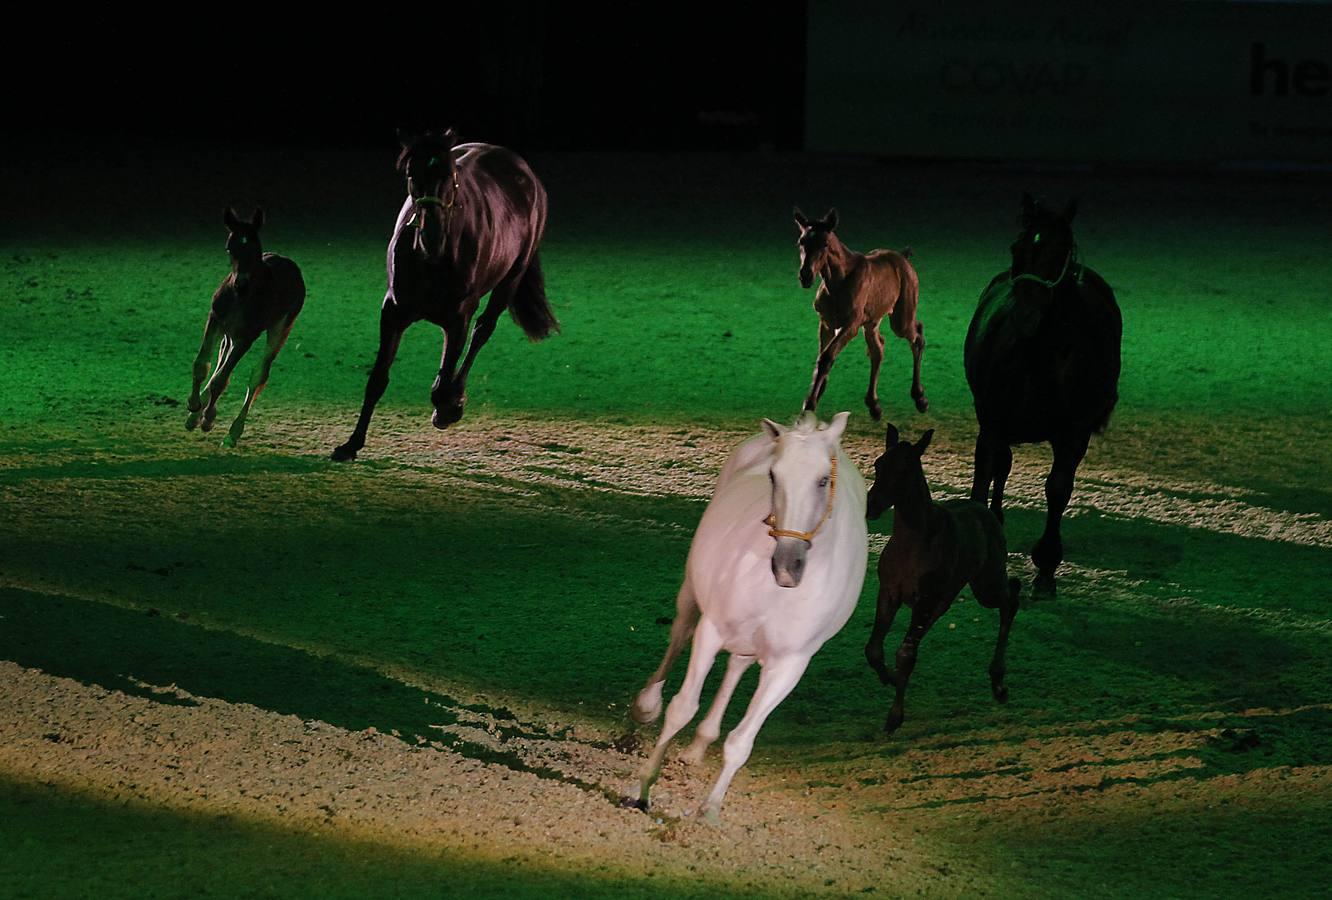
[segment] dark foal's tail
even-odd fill
[[[538,253],[534,253],[526,271],[519,282],[509,305],[509,310],[514,320],[533,341],[538,341],[559,330],[559,324],[546,296],[543,275]]]

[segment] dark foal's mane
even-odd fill
[[[1117,402],[1122,319],[1111,288],[1095,271],[1081,263],[1071,225],[1076,209],[1075,201],[1059,212],[1025,194],[1020,219],[1022,231],[1011,247],[1011,267],[993,278],[981,297],[965,341],[965,365],[979,426],[971,498],[986,503],[993,485],[991,508],[1002,522],[1004,485],[1011,466],[1011,445],[1048,441],[1053,448],[1054,463],[1046,482],[1047,516],[1045,531],[1031,553],[1038,570],[1037,589],[1053,593],[1055,571],[1064,556],[1059,523],[1071,495],[1075,472],[1087,449],[1091,434],[1103,431]]]
[[[463,417],[467,377],[477,354],[491,336],[499,318],[506,309],[531,340],[540,340],[559,328],[546,296],[538,249],[544,233],[548,206],[544,187],[523,159],[503,147],[479,143],[459,144],[452,130],[419,134],[400,133],[401,150],[395,166],[406,182],[407,196],[400,208],[387,255],[388,288],[380,313],[379,346],[358,420],[349,440],[333,452],[334,460],[353,460],[364,445],[372,412],[388,385],[389,372],[405,329],[417,321],[428,321],[443,329],[445,343],[439,373],[432,386],[433,422],[441,430]],[[477,316],[484,297],[490,298]]]
[[[867,497],[867,516],[874,520],[887,508],[894,508],[893,533],[878,563],[879,587],[874,626],[864,651],[869,665],[878,673],[881,683],[895,687],[895,697],[884,727],[890,734],[903,722],[905,691],[916,662],[919,645],[932,626],[948,610],[964,586],[969,585],[980,604],[1000,611],[999,635],[989,669],[993,696],[1001,703],[1007,700],[1005,651],[1010,629],[1018,608],[1020,583],[1006,575],[1007,554],[1003,528],[984,505],[970,501],[932,501],[921,459],[934,433],[929,430],[915,443],[900,440],[896,427],[887,425],[885,451],[875,462],[875,479]],[[886,667],[883,645],[900,605],[911,607],[911,620],[895,658],[895,669]]]

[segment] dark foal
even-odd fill
[[[934,433],[927,430],[918,442],[899,441],[896,427],[887,425],[885,452],[875,461],[875,479],[867,498],[867,518],[876,519],[888,508],[894,508],[893,533],[878,563],[879,590],[874,628],[864,651],[869,664],[877,673],[882,684],[895,686],[895,698],[884,727],[890,734],[903,723],[905,689],[916,663],[919,645],[932,626],[948,610],[964,586],[969,584],[976,599],[985,607],[1000,611],[999,635],[989,669],[992,694],[1001,703],[1007,700],[1005,653],[1010,630],[1019,605],[1020,581],[1007,577],[1006,539],[999,523],[983,504],[965,500],[933,502],[920,460]],[[883,644],[902,603],[912,609],[911,622],[896,655],[896,671],[885,666]]]
[[[200,348],[193,365],[193,383],[188,405],[187,429],[212,430],[218,399],[227,387],[234,368],[262,333],[267,335],[262,359],[252,373],[240,411],[221,444],[233,448],[244,431],[247,414],[268,381],[272,364],[288,337],[305,300],[305,286],[299,268],[292,260],[274,253],[263,253],[258,234],[265,220],[262,209],[256,209],[250,222],[241,221],[229,207],[223,216],[230,233],[226,245],[233,267],[215,291]],[[200,391],[206,377],[207,403],[202,402]],[[210,361],[216,352],[218,358],[209,378]]]
[[[865,403],[873,420],[879,420],[882,413],[877,394],[877,382],[884,351],[884,339],[880,331],[882,320],[888,317],[892,331],[910,344],[913,356],[912,397],[919,412],[925,412],[929,405],[919,378],[924,347],[923,324],[916,318],[919,288],[917,275],[909,261],[910,248],[899,251],[878,249],[863,255],[851,250],[833,233],[839,219],[835,208],[822,219],[810,220],[796,207],[793,218],[801,230],[798,242],[800,253],[799,279],[803,288],[810,288],[816,274],[821,280],[813,305],[819,316],[819,353],[804,408],[813,411],[825,390],[829,373],[837,356],[863,327],[870,364],[870,374]]]
[[[1055,593],[1055,572],[1063,557],[1060,522],[1072,494],[1075,473],[1086,452],[1092,434],[1103,432],[1117,401],[1122,320],[1112,289],[1097,273],[1077,261],[1077,247],[1071,228],[1077,202],[1056,213],[1024,194],[1020,234],[1012,246],[1012,268],[995,276],[981,297],[965,341],[965,367],[979,425],[971,499],[985,503],[993,485],[991,509],[1002,523],[1004,486],[1012,464],[1012,444],[1050,442],[1054,461],[1045,483],[1047,514],[1044,532],[1030,554],[1038,570],[1034,588],[1041,593]]]
[[[352,460],[363,447],[374,408],[388,386],[389,374],[404,330],[421,319],[441,327],[445,340],[440,369],[431,391],[433,425],[442,430],[463,417],[466,380],[478,352],[488,340],[506,308],[531,340],[541,340],[559,327],[547,300],[538,252],[546,223],[547,203],[545,189],[525,161],[504,147],[478,143],[456,144],[453,131],[418,135],[399,133],[402,150],[397,169],[406,179],[407,195],[399,212],[387,256],[388,289],[380,311],[378,352],[368,380],[360,416],[348,441],[333,451],[333,460]],[[467,340],[472,320],[487,293],[488,300]]]

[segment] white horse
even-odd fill
[[[838,445],[850,413],[840,412],[826,425],[807,410],[790,430],[765,418],[763,432],[740,445],[726,463],[693,539],[665,657],[636,698],[632,716],[641,723],[653,722],[661,712],[664,680],[687,640],[694,635],[687,674],[667,708],[664,728],[642,771],[638,807],[647,810],[650,789],[658,777],[668,743],[697,714],[702,686],[720,650],[730,652],[726,673],[711,708],[681,758],[689,764],[700,762],[708,746],[718,737],[724,711],[744,671],[757,659],[762,667],[759,683],[744,717],[724,741],[724,768],[699,812],[712,823],[718,821],[723,798],[734,775],[750,756],[755,737],[765,720],[797,684],[814,653],[847,622],[859,597],[867,563],[866,488],[860,472]]]

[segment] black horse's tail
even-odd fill
[[[543,274],[538,253],[534,252],[526,271],[520,280],[509,305],[509,310],[514,320],[532,340],[538,341],[559,330],[559,324],[546,296]]]

